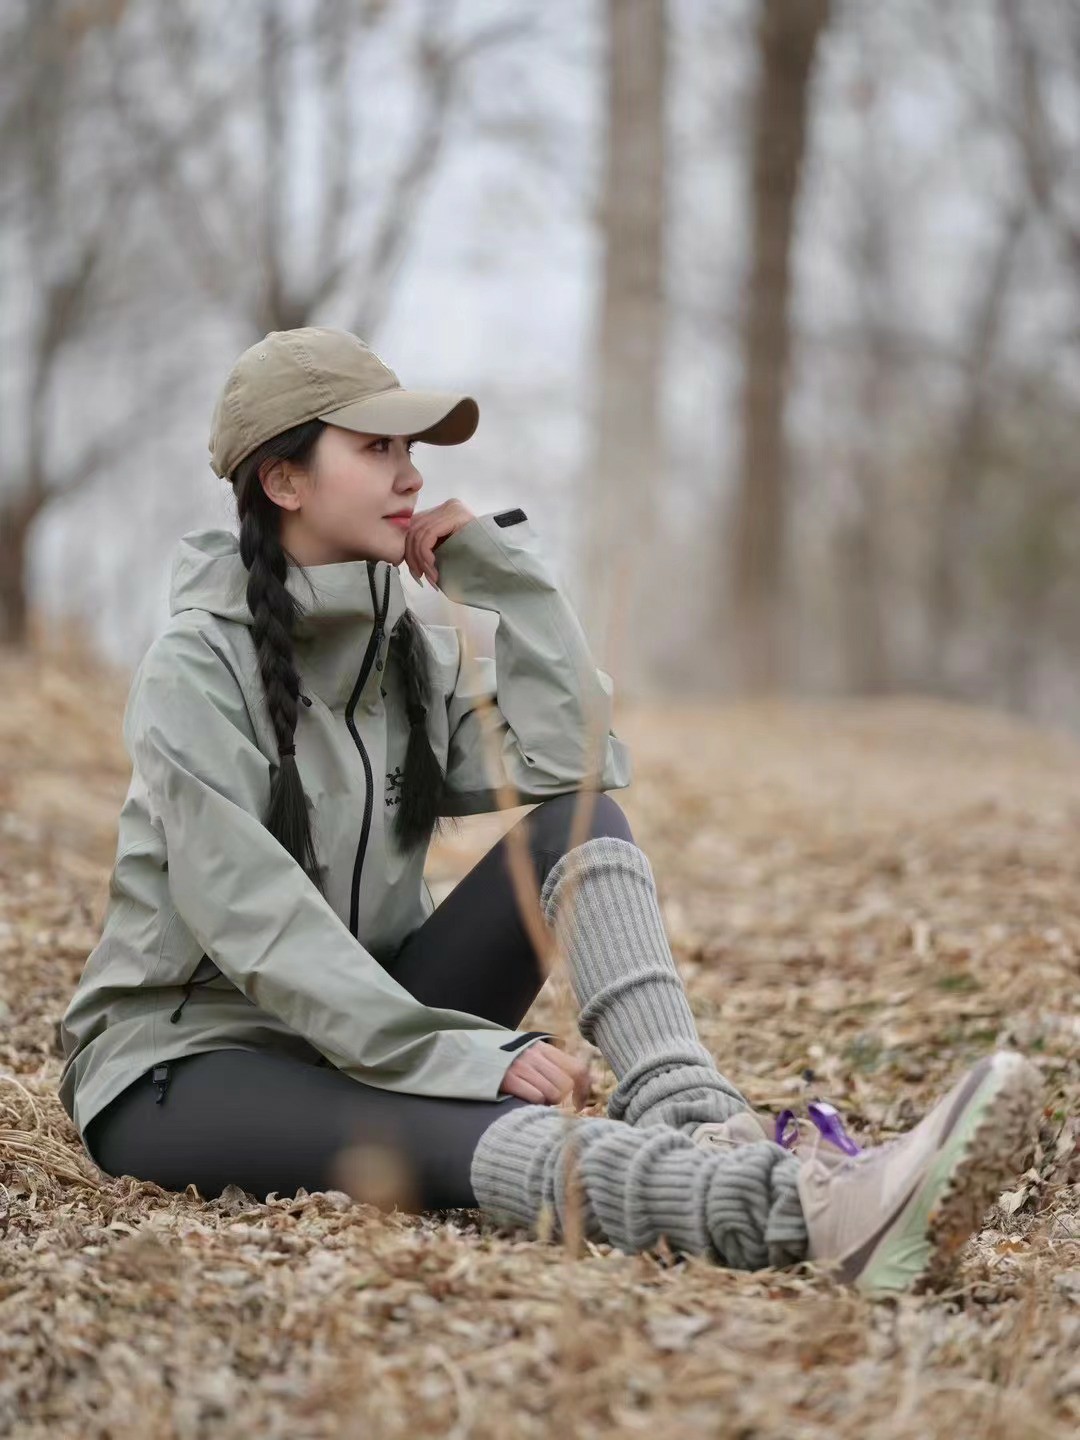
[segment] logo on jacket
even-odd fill
[[[386,777],[387,783],[385,801],[385,806],[392,806],[400,803],[401,799],[400,792],[404,777],[400,765],[392,772],[387,772]]]

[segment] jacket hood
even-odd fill
[[[293,633],[298,638],[350,621],[370,625],[382,610],[387,574],[390,578],[389,607],[383,627],[389,633],[406,606],[398,568],[385,561],[360,560],[306,567],[306,572],[289,563],[285,586],[305,610]],[[238,536],[224,529],[207,529],[188,533],[178,542],[172,563],[169,596],[170,616],[189,609],[205,610],[220,617],[250,626],[253,619],[246,600],[248,572],[240,556]]]
[[[285,586],[304,609],[292,631],[297,659],[311,686],[331,704],[348,695],[356,675],[358,647],[362,651],[378,617],[385,636],[390,635],[407,606],[398,568],[389,562],[357,560],[306,567],[306,572],[289,563]],[[250,627],[253,619],[246,599],[248,572],[240,555],[238,535],[222,528],[188,532],[177,544],[172,563],[169,593],[170,616],[195,608]]]

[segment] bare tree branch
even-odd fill
[[[175,402],[175,397],[191,380],[191,368],[185,357],[183,363],[179,363],[163,374],[142,383],[135,399],[127,413],[107,425],[74,460],[59,472],[48,487],[45,498],[49,501],[69,495],[122,459],[136,437],[146,434],[147,413],[163,412]]]
[[[446,140],[449,112],[456,97],[458,83],[467,65],[486,51],[531,29],[531,21],[498,22],[477,32],[455,49],[445,39],[447,7],[438,0],[428,0],[426,22],[421,26],[417,54],[420,72],[425,81],[425,104],[410,146],[385,196],[365,266],[365,292],[351,325],[358,334],[373,334],[388,306],[390,283],[404,259],[407,237],[424,189],[437,164]]]
[[[320,79],[323,98],[323,131],[325,138],[321,154],[326,179],[323,190],[317,255],[324,269],[322,276],[317,276],[308,302],[312,311],[336,285],[342,273],[342,244],[345,220],[350,207],[354,161],[358,146],[357,107],[352,102],[349,71],[351,58],[349,41],[348,0],[328,0],[325,31],[320,39]]]
[[[292,328],[303,321],[291,315],[287,299],[287,282],[283,272],[285,241],[284,232],[288,177],[285,154],[285,101],[286,85],[283,26],[279,0],[261,0],[259,71],[256,88],[262,133],[263,180],[256,208],[259,266],[259,298],[257,303],[256,326],[261,334],[275,328]]]
[[[111,79],[111,90],[118,115],[135,145],[144,178],[153,182],[168,219],[183,242],[181,248],[197,280],[209,296],[223,305],[235,306],[244,268],[232,265],[214,237],[207,219],[208,199],[185,174],[182,161],[194,142],[213,135],[221,126],[224,116],[236,101],[236,83],[231,83],[220,93],[192,97],[188,111],[189,118],[174,134],[166,134],[142,102],[136,100],[124,85],[124,76],[139,73],[138,58],[129,47],[118,44]]]
[[[232,166],[211,185],[200,183],[185,160],[194,140],[211,138],[220,125],[223,97],[203,96],[187,102],[196,118],[178,133],[168,134],[145,103],[114,74],[116,108],[137,145],[143,174],[154,181],[167,217],[198,285],[218,304],[244,312],[258,331],[304,324],[350,277],[363,279],[363,297],[355,311],[354,327],[369,333],[386,307],[393,280],[404,257],[413,216],[443,152],[460,76],[476,57],[530,29],[532,21],[507,21],[484,27],[455,45],[450,38],[451,7],[442,0],[428,0],[418,29],[417,56],[422,90],[421,113],[413,136],[385,194],[363,252],[342,253],[341,243],[349,228],[357,124],[349,85],[348,42],[358,26],[371,28],[386,10],[381,0],[354,7],[341,0],[329,0],[302,39],[286,26],[279,0],[263,0],[259,77],[256,87],[263,140],[260,194],[243,202],[245,232],[255,223],[256,241],[226,244],[219,237],[238,228],[213,223],[223,195],[236,194]],[[322,75],[328,80],[327,125],[332,134],[321,211],[318,269],[308,284],[288,272],[286,142],[288,123],[286,68],[291,51],[302,43],[314,43],[322,53]],[[162,48],[172,49],[178,69],[189,71],[191,46],[198,43],[189,27],[180,26],[170,8],[170,30],[162,30]],[[128,46],[123,69],[137,73],[137,58]],[[251,249],[259,255],[258,274],[252,276]]]
[[[1017,204],[1005,215],[973,312],[963,358],[964,391],[949,450],[929,575],[926,673],[938,688],[948,689],[951,650],[960,614],[960,591],[956,569],[958,555],[962,554],[970,513],[972,484],[984,447],[991,400],[988,379],[1000,340],[1012,275],[1030,215],[1029,206]]]
[[[1067,213],[1062,180],[1068,169],[1065,157],[1057,153],[1048,113],[1041,59],[1016,0],[999,0],[999,10],[1008,40],[1008,50],[1014,65],[1017,95],[1017,114],[1012,128],[1020,150],[1027,184],[1039,209],[1051,222],[1065,245],[1072,267],[1080,274],[1080,224]]]

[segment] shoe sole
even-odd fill
[[[1020,1172],[1034,1144],[1042,1097],[1042,1079],[1038,1070],[1019,1053],[1002,1050],[982,1063],[987,1067],[962,1105],[962,1112],[925,1175],[856,1275],[844,1276],[855,1288],[870,1296],[940,1287],[950,1276],[962,1250],[1006,1182]]]

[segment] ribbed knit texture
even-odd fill
[[[567,959],[582,1035],[601,1049],[618,1079],[605,1118],[576,1116],[540,1105],[515,1109],[486,1129],[474,1153],[470,1175],[479,1206],[500,1222],[535,1229],[545,1206],[551,1211],[554,1234],[566,1232],[568,1158],[574,1152],[584,1237],[608,1242],[629,1253],[653,1248],[662,1236],[674,1250],[703,1255],[737,1270],[789,1265],[806,1258],[807,1234],[796,1182],[800,1162],[768,1139],[724,1151],[700,1149],[685,1132],[704,1121],[724,1121],[749,1103],[721,1074],[701,1041],[665,935],[651,865],[641,848],[620,838],[601,835],[563,854],[550,871],[541,890],[541,907]]]
[[[703,1047],[667,940],[650,862],[639,846],[617,837],[601,835],[565,852],[550,870],[541,889],[540,904],[566,958],[579,1012],[578,1025],[582,1035],[601,1050],[619,1082],[608,1104],[608,1116],[635,1125],[667,1124],[688,1131],[701,1122],[721,1122],[750,1104],[718,1070],[711,1054]]]
[[[730,1268],[747,1270],[792,1265],[807,1257],[806,1227],[796,1185],[799,1161],[778,1145],[765,1140],[727,1151],[702,1150],[678,1130],[662,1125],[642,1128],[600,1117],[581,1117],[538,1105],[513,1109],[485,1130],[472,1157],[471,1180],[480,1208],[499,1223],[535,1229],[545,1206],[553,1216],[552,1239],[566,1233],[568,1219],[567,1162],[572,1147],[581,1205],[580,1226],[585,1239],[605,1240],[627,1253],[653,1249],[662,1236],[675,1251],[705,1256]]]

